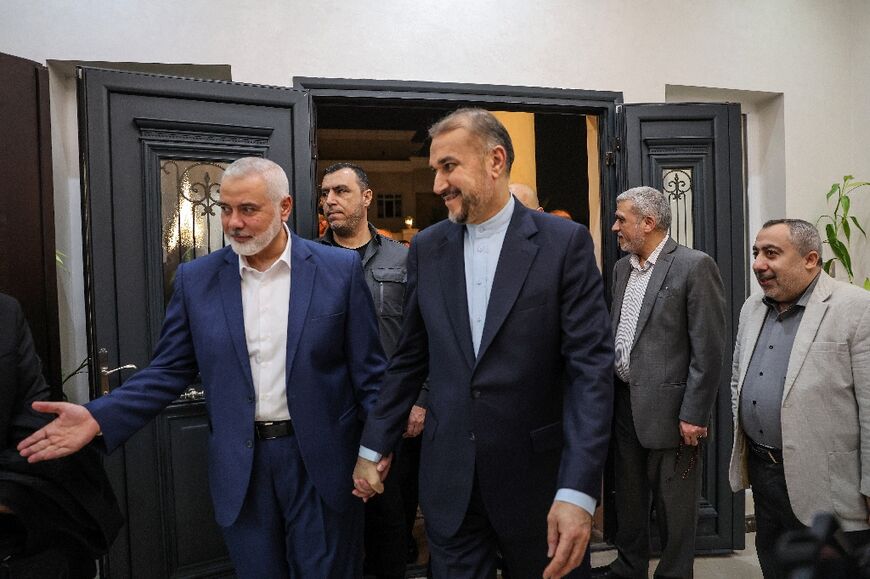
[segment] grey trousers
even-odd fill
[[[615,541],[619,556],[611,567],[613,572],[625,577],[646,579],[650,560],[650,522],[651,504],[655,505],[656,521],[662,546],[661,559],[655,573],[655,577],[691,578],[693,574],[696,529],[702,470],[700,448],[685,446],[681,448],[655,450],[642,447],[636,435],[632,415],[628,386],[618,384],[616,388],[615,411],[614,467],[616,496],[617,530]],[[697,451],[695,464],[690,467],[690,458]]]

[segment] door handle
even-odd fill
[[[136,365],[132,364],[123,365],[113,369],[108,369],[108,354],[107,349],[101,348],[98,352],[100,371],[100,385],[101,395],[107,395],[110,391],[108,379],[110,375],[122,370],[131,369],[135,370],[138,369]]]

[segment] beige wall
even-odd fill
[[[510,183],[519,183],[527,185],[536,191],[537,185],[535,126],[534,113],[496,111],[495,115],[505,127],[510,135],[514,150],[515,158],[511,170]]]
[[[583,2],[508,0],[445,0],[436,4],[398,0],[323,0],[316,2],[239,2],[235,0],[150,1],[112,0],[59,1],[5,0],[0,21],[0,51],[43,62],[52,59],[214,64],[229,63],[236,81],[289,86],[293,76],[421,80],[623,91],[626,102],[663,102],[670,87],[699,87],[781,95],[753,105],[758,115],[779,119],[779,141],[759,141],[758,134],[750,134],[750,153],[766,146],[768,167],[749,167],[757,175],[766,175],[765,187],[750,187],[750,224],[775,212],[814,220],[825,209],[824,192],[846,172],[870,179],[870,3],[865,0],[734,0],[729,2],[676,0],[588,0]],[[69,80],[52,79],[52,112],[59,250],[69,255],[70,279],[80,270],[78,177],[74,108]],[[80,281],[60,280],[70,331],[82,336]],[[64,365],[73,365],[83,345],[64,349]],[[870,212],[870,193],[854,205],[866,217]],[[857,267],[864,275],[870,268],[867,250]]]
[[[854,0],[854,4],[862,9],[855,10],[849,31],[852,63],[849,74],[851,87],[848,108],[851,119],[851,130],[843,133],[841,137],[847,140],[850,150],[850,157],[847,163],[837,164],[844,171],[854,171],[853,176],[870,182],[870,3],[860,0]],[[853,260],[855,255],[859,256],[855,268],[856,277],[861,280],[870,276],[870,243],[864,238],[853,244]],[[853,212],[864,218],[864,228],[870,233],[867,227],[867,219],[870,214],[870,188],[864,187],[853,201]],[[836,173],[828,180],[833,181],[840,177],[841,173]]]

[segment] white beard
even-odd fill
[[[270,225],[268,229],[261,234],[252,238],[248,241],[243,243],[235,241],[231,236],[225,234],[225,238],[229,243],[234,251],[239,255],[246,256],[250,256],[255,255],[261,251],[270,244],[279,233],[283,226],[280,217],[276,217],[275,221]]]

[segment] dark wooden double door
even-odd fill
[[[735,315],[743,296],[742,191],[739,167],[739,141],[731,131],[740,109],[724,105],[696,105],[692,108],[635,104],[618,111],[621,94],[414,83],[385,83],[373,87],[349,80],[329,87],[311,81],[309,91],[82,68],[79,78],[88,328],[93,397],[101,393],[99,351],[105,350],[109,369],[126,364],[147,365],[159,332],[175,266],[223,245],[218,214],[214,209],[220,175],[227,163],[243,156],[264,156],[286,169],[295,201],[291,227],[308,238],[317,230],[313,174],[316,147],[313,138],[317,98],[342,98],[376,105],[379,98],[410,106],[434,102],[474,103],[491,108],[561,111],[598,116],[600,126],[602,218],[606,231],[620,188],[641,183],[667,187],[678,170],[693,175],[687,227],[693,231],[694,245],[714,256],[722,269]],[[202,395],[194,383],[186,394],[105,461],[128,522],[104,564],[104,577],[201,577],[232,576],[233,572],[212,513],[206,473],[205,448],[208,429]],[[725,378],[716,413],[717,424],[708,453],[698,547],[709,552],[743,547],[742,499],[727,490],[730,405]],[[606,279],[618,253],[609,236],[603,235]],[[122,384],[124,375],[118,372],[109,378],[110,389]]]

